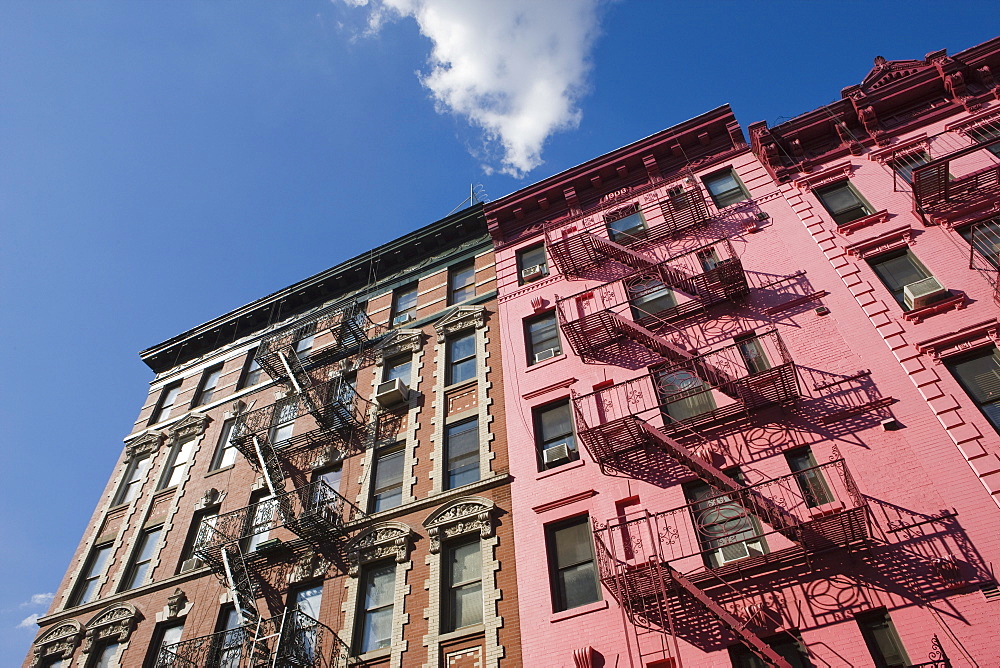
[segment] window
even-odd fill
[[[294,351],[297,357],[307,357],[313,346],[315,337],[315,333],[308,333],[301,337],[296,343]]]
[[[677,301],[674,291],[655,278],[646,278],[630,282],[627,288],[630,297],[629,301],[633,319],[639,322],[650,316],[654,316],[666,310],[677,306]]]
[[[978,144],[983,144],[1000,139],[1000,127],[993,125],[985,125],[978,127],[969,129],[968,132],[969,137]],[[990,145],[987,150],[994,154],[995,156],[1000,157],[1000,142]]]
[[[447,354],[448,362],[446,384],[450,385],[468,380],[476,377],[476,339],[474,331],[466,334],[448,339],[447,344]]]
[[[739,502],[733,501],[729,496],[720,494],[702,481],[684,485],[684,491],[703,553],[705,565],[711,568],[752,556],[767,554],[767,546],[760,532],[757,520]],[[729,476],[742,483],[742,477],[739,471],[727,471]]]
[[[145,583],[157,544],[162,530],[162,525],[152,529],[146,530],[141,534],[138,545],[132,558],[132,562],[129,566],[121,591],[133,589]]]
[[[235,422],[235,418],[226,421],[223,425],[219,441],[217,445],[210,470],[215,470],[233,465],[236,459],[238,451],[232,441],[232,433]]]
[[[992,346],[981,351],[948,364],[950,370],[971,398],[997,431],[1000,432],[1000,351]]]
[[[453,268],[449,272],[449,304],[458,304],[472,298],[476,295],[475,276],[475,269],[473,260]]]
[[[195,517],[191,524],[184,552],[183,551],[181,566],[183,570],[186,561],[195,557],[195,553],[201,545],[212,542],[215,537],[213,530],[217,523],[219,512],[219,506],[208,507],[197,512]]]
[[[181,381],[178,381],[163,388],[155,408],[148,423],[150,424],[161,422],[169,418],[180,391]]]
[[[754,335],[745,335],[747,336],[736,337],[736,347],[750,375],[769,370],[771,366],[759,338]]]
[[[604,216],[610,239],[617,242],[628,243],[632,241],[645,238],[647,229],[645,220],[637,205],[633,204],[611,212]]]
[[[416,319],[418,290],[416,285],[412,285],[395,291],[393,299],[393,312],[392,326],[398,326],[403,325]]]
[[[153,640],[150,644],[146,660],[144,664],[144,668],[155,668],[159,666],[166,667],[173,665],[174,656],[166,654],[161,662],[159,658],[164,648],[167,648],[180,642],[183,632],[184,622],[166,625],[160,624],[154,632]]]
[[[913,171],[917,168],[928,163],[930,160],[927,154],[922,151],[917,151],[901,157],[891,162],[891,166],[899,177],[908,184],[912,184],[913,180]]]
[[[902,644],[886,610],[880,609],[857,615],[856,619],[870,654],[877,668],[895,668],[908,666],[909,662]]]
[[[339,492],[339,487],[342,475],[342,469],[339,467],[329,469],[319,472],[314,473],[313,478],[314,482],[323,481],[332,490],[335,492]]]
[[[409,386],[411,382],[411,368],[412,358],[409,356],[395,358],[386,363],[383,382],[399,379]]]
[[[443,554],[442,575],[443,631],[448,632],[483,622],[482,563],[480,541],[478,535],[473,540],[452,544],[446,544]]]
[[[249,353],[246,359],[241,376],[237,386],[237,390],[253,386],[261,382],[263,371],[256,359],[256,350]]]
[[[114,498],[113,505],[120,505],[128,503],[135,499],[141,486],[142,481],[145,477],[150,467],[152,460],[148,455],[143,457],[134,457],[128,466],[126,475],[121,487]]]
[[[687,370],[677,370],[657,374],[657,381],[660,398],[662,402],[662,411],[667,422],[682,421],[713,411],[717,408],[712,388],[696,374]]]
[[[473,419],[445,427],[446,470],[446,489],[451,489],[480,480],[480,468],[478,423],[477,419]]]
[[[120,648],[119,643],[111,642],[100,646],[98,651],[93,654],[90,661],[87,664],[88,668],[111,668],[118,665],[116,658]]]
[[[358,627],[358,640],[355,644],[360,654],[391,646],[391,638],[396,568],[394,562],[374,564],[366,567],[363,572],[363,587],[361,591],[361,610],[362,618]]]
[[[708,272],[718,267],[721,262],[717,249],[714,247],[705,248],[698,250],[695,254],[704,272]]]
[[[300,612],[310,617],[315,620],[319,619],[321,603],[323,591],[323,586],[321,582],[320,584],[314,586],[294,591],[293,595],[290,601],[290,609]]]
[[[293,396],[284,400],[276,406],[273,416],[275,423],[271,428],[269,435],[269,441],[277,447],[285,446],[292,437],[294,432],[295,421],[298,411],[299,396]]]
[[[81,578],[78,582],[74,593],[69,602],[70,607],[89,603],[96,599],[99,591],[100,582],[99,581],[112,550],[113,545],[110,543],[94,547],[82,572]]]
[[[539,316],[526,320],[525,325],[528,364],[532,365],[562,353],[557,327],[555,311],[551,311]]]
[[[536,409],[534,416],[537,449],[540,457],[540,470],[552,468],[576,459],[578,455],[574,432],[574,427],[569,400],[547,405]]]
[[[1000,219],[992,219],[967,226],[960,230],[961,235],[975,251],[977,258],[973,258],[972,267],[981,270],[995,270],[1000,269]]]
[[[789,631],[778,636],[764,639],[766,644],[789,663],[794,668],[813,668],[813,664],[809,659],[808,654],[797,632]],[[768,664],[759,658],[746,647],[741,644],[729,647],[730,658],[733,668],[767,668]]]
[[[790,469],[796,473],[795,479],[807,507],[812,508],[833,502],[834,499],[825,480],[822,470],[818,469],[816,461],[809,447],[784,453]]]
[[[306,618],[299,617],[292,620],[295,625],[292,630],[296,637],[296,645],[308,660],[307,665],[311,663],[320,647],[318,620],[320,613],[323,587],[321,583],[311,587],[294,591],[293,595],[289,602],[290,610],[301,612]]]
[[[340,514],[338,500],[339,488],[342,472],[341,467],[337,467],[314,473],[312,479],[314,484],[313,491],[313,498],[309,500],[312,508],[330,517],[328,513]]]
[[[215,647],[211,650],[215,660],[208,664],[214,668],[239,668],[243,651],[243,644],[247,637],[247,633],[242,627],[239,615],[235,608],[230,605],[222,609],[216,631],[222,634]]]
[[[248,528],[245,551],[249,553],[257,550],[260,545],[269,539],[270,530],[274,526],[275,515],[278,509],[278,503],[274,496],[271,496],[267,490],[263,490],[254,494],[251,498],[252,516],[251,524]]]
[[[193,453],[195,442],[193,438],[176,445],[172,449],[168,458],[168,464],[164,470],[158,490],[163,489],[177,485],[182,481],[186,471],[186,467]]]
[[[404,450],[400,448],[392,451],[379,454],[376,460],[372,496],[372,511],[375,512],[399,506],[402,501]]]
[[[601,600],[594,560],[594,554],[589,520],[589,516],[585,515],[565,522],[546,527],[547,550],[554,612],[558,612]]]
[[[835,222],[839,225],[873,214],[873,210],[860,196],[847,180],[815,190],[815,192],[821,203],[831,216]]]
[[[740,180],[731,168],[721,172],[704,177],[703,181],[715,205],[719,209],[725,208],[735,203],[746,200],[749,196]]]
[[[206,370],[203,374],[193,400],[191,406],[195,407],[207,404],[211,401],[222,375],[223,365],[221,364]]]
[[[904,290],[905,286],[932,276],[913,254],[908,249],[899,252],[883,255],[869,261],[870,265],[880,280],[891,293],[894,299],[906,310],[911,310],[906,307]]]
[[[516,257],[517,261],[518,279],[519,284],[522,284],[533,281],[548,275],[548,270],[544,244],[540,244],[529,247],[517,252]]]

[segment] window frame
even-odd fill
[[[481,540],[478,533],[469,538],[467,537],[445,542],[442,546],[440,575],[441,591],[441,633],[448,633],[482,624],[485,616],[483,592],[483,553]],[[459,549],[475,545],[478,556],[478,578],[455,582],[454,556]],[[466,624],[458,625],[459,596],[463,591],[477,588],[479,592],[479,619]]]
[[[201,509],[195,512],[189,527],[188,534],[178,567],[176,572],[180,573],[185,562],[196,557],[195,552],[198,547],[203,527],[207,525],[214,527],[220,512],[221,507],[218,503]],[[210,521],[213,517],[216,521]]]
[[[996,366],[994,373],[1000,378],[1000,347],[993,345],[988,345],[971,351],[965,354],[946,359],[945,364],[949,371],[968,397],[981,413],[986,421],[1000,434],[1000,390],[995,398],[989,397],[980,398],[981,392],[972,385],[972,379],[968,380],[959,372],[958,367],[991,356]],[[992,418],[989,412],[986,407],[995,407],[996,415]]]
[[[750,199],[749,192],[736,171],[731,166],[702,176],[701,180],[709,196],[718,210],[724,209],[737,203]],[[716,182],[727,177],[731,177],[737,187],[717,193],[713,192],[711,183]],[[734,199],[737,193],[740,197]]]
[[[390,326],[395,327],[402,326],[417,319],[417,315],[419,294],[419,287],[417,283],[412,283],[394,290],[392,294],[392,304]],[[400,308],[400,303],[404,297],[408,300],[412,294],[412,305],[405,308]],[[402,323],[396,324],[396,319],[405,314],[410,314],[411,316],[406,323]]]
[[[585,513],[573,517],[567,518],[545,525],[545,539],[552,608],[552,613],[557,613],[598,602],[603,600],[599,578],[589,514]],[[560,587],[562,583],[560,579],[561,572],[581,566],[589,563],[593,578],[595,597],[591,600],[583,600],[570,606],[569,598]],[[588,528],[582,533],[589,538],[588,543],[590,551],[590,560],[585,559],[568,565],[559,566],[559,559],[556,533],[562,531],[575,529],[582,525]]]
[[[521,285],[539,280],[549,275],[549,270],[546,251],[544,242],[539,242],[516,251],[515,255],[517,271],[518,284]],[[524,280],[522,273],[524,270],[534,266],[540,266],[542,270],[541,276],[531,280]],[[541,251],[541,262],[529,264],[525,261],[525,257],[537,251]]]
[[[174,477],[174,472],[182,468],[190,465],[193,461],[196,438],[189,438],[175,443],[171,449],[157,485],[156,491],[160,491],[172,487],[179,486],[183,481],[183,473],[178,474],[181,479],[171,483]],[[191,448],[187,453],[187,457],[182,461],[178,462],[178,457],[184,452],[186,447]]]
[[[156,526],[145,528],[141,531],[139,539],[128,561],[119,591],[123,592],[133,590],[147,584],[147,580],[151,581],[152,570],[150,567],[157,553],[164,525],[160,524]],[[150,543],[150,536],[156,537]]]
[[[395,617],[395,591],[397,583],[397,574],[396,563],[391,560],[382,560],[366,564],[362,567],[359,580],[356,625],[354,632],[355,640],[351,647],[358,648],[354,655],[362,655],[391,648]],[[387,609],[390,611],[389,636],[386,644],[370,648],[366,646],[366,641],[368,622],[373,614]],[[369,603],[367,595],[375,573],[382,569],[386,574],[391,573],[391,587],[392,595],[387,603]]]
[[[648,233],[648,224],[638,203],[633,203],[608,212],[602,217],[610,240],[623,245],[627,245],[646,238]],[[639,223],[630,227],[622,228],[621,223],[634,217]]]
[[[839,227],[853,221],[873,215],[876,211],[849,179],[844,179],[812,190],[822,207]],[[845,187],[856,200],[857,206],[835,211],[828,204],[823,195],[834,192]],[[853,215],[856,210],[861,215]]]
[[[474,258],[449,268],[448,273],[448,305],[454,305],[463,303],[476,296],[476,271]],[[467,271],[471,271],[471,280],[462,285],[457,285],[455,280]],[[471,294],[467,293],[471,290]]]
[[[526,349],[526,363],[530,367],[563,354],[563,349],[555,310],[551,310],[526,318],[523,322],[524,337]],[[554,336],[536,340],[532,333],[532,325],[551,319]],[[537,359],[537,354],[550,351],[554,349],[554,353],[540,360]],[[540,347],[553,340],[556,345],[544,348]]]
[[[873,662],[877,668],[904,668],[910,664],[906,650],[897,632],[887,609],[883,607],[857,614],[854,617]],[[876,636],[874,632],[876,629],[872,622],[884,624],[890,640],[896,645],[896,650],[902,663],[888,663]]]
[[[81,571],[68,602],[67,607],[74,607],[87,604],[99,599],[101,586],[100,580],[105,573],[108,563],[108,559],[113,555],[114,541],[108,541],[96,545],[92,547],[85,563],[85,567]],[[91,582],[97,584],[90,598],[84,600],[84,595]]]
[[[152,635],[152,640],[148,646],[146,659],[142,668],[157,668],[159,655],[165,647],[176,644],[182,641],[185,622],[185,618],[181,618],[179,621],[173,620],[157,624]],[[176,640],[167,643],[167,634],[175,629],[179,629],[179,634]]]
[[[574,416],[570,398],[565,398],[551,402],[532,408],[532,415],[536,454],[539,472],[556,468],[563,466],[579,459],[580,455]],[[567,418],[570,428],[570,432],[561,432],[546,437],[543,414],[565,409]],[[570,455],[568,462],[547,466],[544,462],[544,451],[564,442],[567,444]]]
[[[478,367],[477,356],[477,339],[475,330],[467,330],[447,338],[445,343],[446,367],[446,374],[445,385],[448,386],[473,380],[477,377]],[[471,340],[471,353],[456,359],[454,350],[458,342]],[[464,369],[464,365],[471,361],[472,374],[455,379],[457,369]]]
[[[176,406],[183,380],[177,380],[165,385],[161,390],[154,409],[147,424],[152,425],[169,419],[174,407]],[[165,403],[171,392],[175,392],[169,404]]]
[[[233,466],[239,454],[239,450],[235,446],[232,441],[232,432],[237,418],[231,418],[224,421],[209,470],[209,472],[212,472]],[[232,460],[226,463],[229,453],[233,453]]]
[[[905,305],[905,286],[929,278],[935,277],[908,247],[906,247],[865,259],[869,266],[882,285],[905,312],[911,311]],[[891,277],[884,273],[886,270],[882,266],[889,262],[904,257],[908,259],[912,267],[918,274],[922,274],[922,278],[901,285],[897,288],[892,287],[895,281],[890,282]]]
[[[400,442],[375,451],[374,456],[374,469],[371,480],[371,490],[369,496],[369,507],[371,513],[392,509],[403,505],[403,491],[405,479],[405,445]],[[384,466],[383,461],[397,456],[402,458],[398,488],[399,502],[390,506],[380,507],[380,495],[397,488],[397,486],[385,487],[381,493],[378,484],[378,477]]]
[[[444,465],[443,488],[449,490],[479,481],[482,474],[480,463],[481,438],[480,437],[478,416],[444,425]],[[469,481],[456,484],[455,479],[468,472],[456,473],[453,467],[452,439],[456,434],[452,431],[466,426],[468,432],[472,430],[475,447],[470,453],[463,453],[462,457],[457,458],[459,462],[470,456],[475,463],[475,479]],[[466,431],[458,431],[457,434],[464,435]]]
[[[266,374],[263,368],[258,364],[256,369],[252,368],[256,362],[256,355],[259,349],[259,347],[253,349],[248,353],[243,365],[236,389],[238,391],[248,387],[251,387],[263,382],[263,378]]]
[[[120,654],[122,650],[122,643],[109,639],[109,641],[100,642],[91,650],[88,658],[85,664],[87,668],[101,668],[104,666],[110,667],[116,665],[121,665],[120,660]],[[107,655],[110,649],[112,654]]]
[[[221,380],[224,368],[224,363],[219,363],[205,369],[202,374],[195,393],[190,404],[190,408],[199,407],[211,402]]]
[[[143,478],[147,477],[153,460],[151,455],[134,456],[127,466],[126,473],[121,482],[119,488],[116,492],[111,505],[113,507],[130,503],[138,497]]]
[[[806,508],[816,508],[834,502],[835,498],[823,473],[818,464],[810,447],[806,446],[789,450],[783,453],[790,471],[795,475],[795,479]],[[797,468],[801,462],[807,465]]]
[[[408,388],[412,384],[413,363],[413,356],[410,352],[405,354],[390,358],[384,362],[381,383],[385,383],[395,378],[397,378],[405,383]],[[408,367],[405,379],[402,375],[392,375],[395,370],[404,366]]]

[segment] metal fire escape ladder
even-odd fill
[[[284,483],[285,477],[278,458],[276,450],[270,440],[266,438],[263,442],[254,434],[252,440],[257,460],[270,493],[275,496],[284,492]]]
[[[779,533],[797,544],[802,545],[802,526],[799,520],[780,507],[750,490],[725,474],[703,458],[693,453],[682,445],[639,418],[634,418],[648,439],[658,446],[669,456],[687,467],[712,487],[745,507],[758,518],[771,526]]]
[[[685,592],[702,606],[706,610],[723,624],[749,649],[763,661],[774,668],[792,668],[791,664],[765,643],[755,634],[748,629],[746,623],[742,622],[724,608],[679,572],[669,566],[664,566],[665,570],[671,579]]]
[[[234,605],[239,617],[245,626],[256,625],[261,619],[256,607],[256,590],[251,579],[248,568],[238,543],[227,546],[223,546],[220,552],[224,575],[227,586],[231,593]]]

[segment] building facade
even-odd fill
[[[509,484],[493,252],[479,204],[216,319],[142,353],[156,377],[115,470],[24,666],[221,666],[520,666]]]
[[[1000,65],[1000,39],[950,57],[939,51],[919,61],[887,62],[882,58],[860,85],[845,89],[840,101],[773,127],[751,125],[750,142],[725,106],[487,204],[485,212],[496,247],[499,315],[504,326],[503,359],[516,533],[523,655],[539,666],[666,668],[684,666],[987,666],[1000,661],[991,631],[1000,610],[996,584],[1000,407],[996,286],[1000,193],[1000,89],[992,75]]]

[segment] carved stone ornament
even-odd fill
[[[208,488],[195,503],[195,510],[200,510],[213,505],[220,504],[226,495],[226,491],[220,491],[214,488]]]
[[[485,306],[456,306],[446,312],[444,316],[434,323],[438,343],[443,343],[448,335],[461,330],[474,327],[478,329],[485,327]]]
[[[849,177],[853,169],[853,164],[847,161],[835,165],[816,173],[794,180],[793,184],[797,189],[807,192],[821,186],[841,180]]]
[[[69,620],[55,625],[37,638],[33,645],[33,656],[31,666],[33,668],[47,664],[50,659],[70,659],[81,640],[83,633],[83,626],[76,620]]]
[[[361,565],[388,557],[393,557],[397,563],[405,563],[409,558],[409,554],[415,534],[407,525],[397,522],[384,522],[369,528],[355,537],[346,544],[345,550],[349,564],[348,574],[352,577],[359,576]]]
[[[422,523],[427,528],[430,541],[429,551],[434,554],[439,553],[441,540],[445,540],[468,533],[479,532],[481,538],[490,538],[494,532],[494,514],[495,504],[490,500],[476,496],[468,496],[455,499],[436,510]]]
[[[98,643],[108,640],[119,643],[127,642],[139,620],[140,614],[135,606],[125,603],[119,603],[106,608],[93,617],[85,626],[85,636],[82,651],[87,654]]]
[[[593,668],[595,664],[595,651],[592,646],[588,645],[574,650],[573,655],[575,668]]]
[[[907,224],[890,230],[881,234],[844,247],[849,255],[863,259],[869,258],[906,247],[913,243],[913,229]]]
[[[386,359],[390,359],[404,353],[416,353],[421,349],[423,342],[423,331],[415,329],[400,329],[389,335],[379,347],[376,352],[376,365],[382,366]]]
[[[289,583],[293,584],[316,578],[324,577],[331,563],[316,552],[312,550],[308,550],[297,560],[289,576]]]
[[[130,462],[133,458],[150,455],[157,451],[163,443],[165,439],[164,434],[156,432],[157,433],[148,433],[136,439],[130,441],[126,443],[127,458]]]
[[[930,356],[935,363],[941,363],[944,359],[980,348],[984,348],[992,345],[1000,345],[1000,322],[994,318],[971,325],[956,332],[951,332],[924,341],[916,342],[915,347],[919,352]]]
[[[188,599],[184,591],[177,587],[167,600],[167,619],[176,619],[180,614],[188,602]]]
[[[195,413],[187,416],[169,428],[170,440],[170,445],[201,435],[205,430],[210,420],[207,415],[199,413]]]

